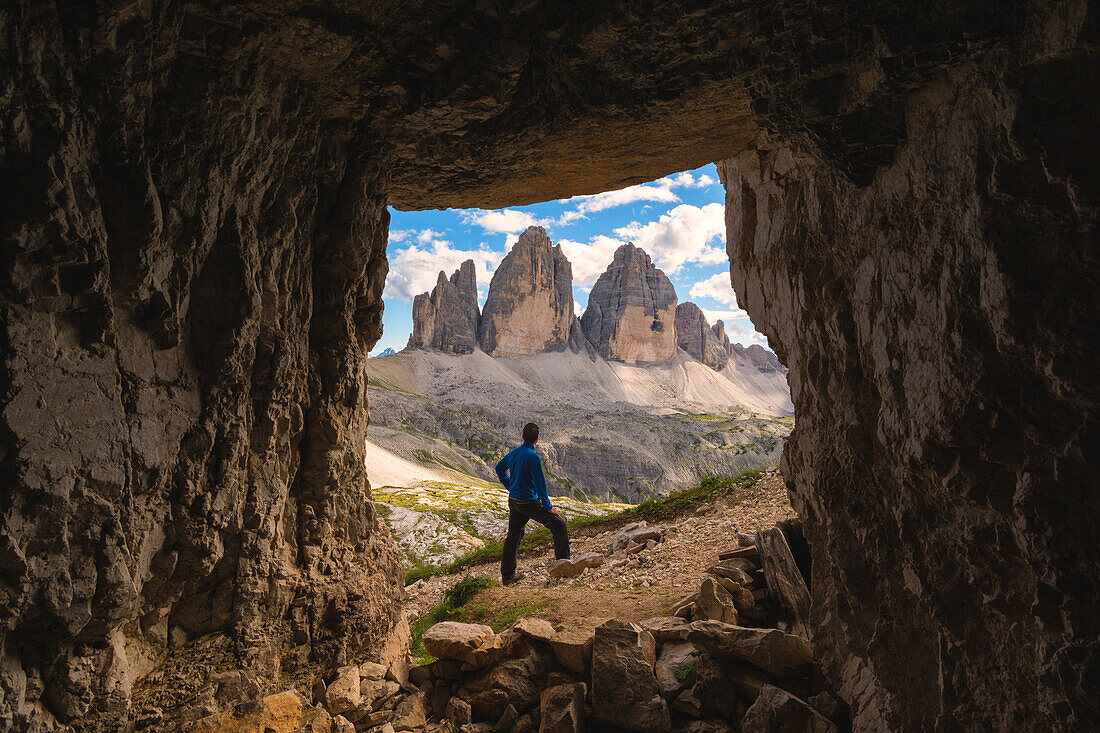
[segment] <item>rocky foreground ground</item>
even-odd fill
[[[633,554],[610,555],[605,562],[571,578],[552,578],[549,573],[553,558],[552,547],[519,559],[518,568],[528,575],[513,586],[494,588],[484,592],[504,608],[520,603],[540,609],[531,614],[555,622],[586,616],[613,616],[629,620],[640,620],[667,612],[671,603],[699,585],[700,576],[717,558],[738,532],[754,532],[774,526],[777,522],[794,516],[779,472],[768,471],[754,485],[710,504],[704,504],[668,522],[654,525],[663,538],[652,547]],[[437,575],[410,589],[407,610],[412,619],[441,601],[446,590],[466,575],[483,575],[499,580],[499,565],[494,562],[471,567],[450,575]],[[594,531],[583,529],[571,538],[571,553],[574,558],[587,554],[609,552],[621,527],[601,525]]]
[[[575,538],[572,558],[559,561],[543,550],[520,559],[527,576],[514,586],[487,588],[462,602],[463,615],[425,627],[416,618],[433,618],[445,594],[476,576],[496,574],[495,565],[476,566],[456,575],[434,577],[407,587],[407,609],[423,633],[418,658],[400,656],[386,665],[362,662],[319,672],[310,685],[267,696],[193,722],[184,730],[336,733],[422,731],[442,733],[565,733],[585,730],[720,733],[728,731],[832,731],[847,728],[844,705],[813,678],[813,652],[805,625],[808,591],[800,524],[789,507],[782,479],[774,471],[720,499],[656,521],[605,525]]]

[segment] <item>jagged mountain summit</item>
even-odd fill
[[[675,320],[677,297],[672,283],[663,272],[654,266],[650,256],[643,250],[629,243],[618,248],[611,263],[594,285],[581,324],[585,335],[601,357],[631,364],[659,363],[672,358],[676,352]]]
[[[675,328],[679,347],[715,370],[720,370],[726,366],[730,357],[730,350],[728,338],[723,343],[717,330],[708,325],[705,315],[695,303],[685,302],[676,306]],[[724,325],[720,333],[725,337]]]
[[[408,343],[409,347],[429,348],[456,354],[471,354],[478,344],[478,328],[481,319],[477,300],[476,277],[473,260],[467,260],[447,279],[444,272],[439,273],[437,284],[430,294],[424,293],[416,296],[413,305],[413,330]]]
[[[433,350],[456,355],[471,354],[477,347],[490,356],[517,357],[567,350],[622,363],[641,366],[668,362],[683,353],[720,373],[727,369],[754,369],[764,373],[786,373],[786,369],[771,352],[756,344],[746,347],[729,341],[722,320],[711,326],[696,303],[677,303],[676,291],[667,276],[654,265],[648,253],[631,243],[622,245],[593,287],[585,314],[578,320],[573,311],[571,263],[540,226],[526,229],[493,275],[483,311],[479,312],[474,262],[468,259],[449,278],[441,271],[434,290],[415,296],[413,307],[413,331],[406,348]]]
[[[559,246],[554,246],[543,228],[532,226],[525,230],[493,275],[478,331],[478,341],[483,351],[492,356],[520,356],[565,349],[568,344],[574,320],[571,265]]]

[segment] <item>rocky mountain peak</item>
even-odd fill
[[[493,356],[514,356],[539,353],[566,348],[570,339],[570,330],[574,320],[571,265],[559,246],[554,246],[542,227],[533,226],[526,229],[495,272],[491,282],[478,333],[478,340],[483,351]]]
[[[695,303],[686,302],[676,306],[675,325],[678,346],[686,352],[713,369],[720,370],[726,366],[729,360],[729,351],[719,338],[716,331],[709,325],[703,312]],[[724,327],[721,331],[724,337]]]
[[[611,263],[593,286],[586,311],[581,319],[582,329],[601,357],[635,364],[660,362],[672,358],[676,352],[675,318],[677,297],[672,284],[664,273],[654,266],[649,255],[631,242],[618,248]]]
[[[448,279],[443,271],[439,273],[436,286],[430,293],[423,293],[415,297],[412,310],[413,331],[408,343],[408,348],[429,348],[457,354],[471,354],[477,345],[477,338],[480,316],[477,301],[476,276],[474,262],[467,259]]]

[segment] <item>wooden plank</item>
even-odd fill
[[[810,641],[809,615],[810,611],[810,594],[801,573],[795,561],[783,532],[778,527],[762,531],[757,539],[769,595],[779,608],[788,623],[791,632]]]

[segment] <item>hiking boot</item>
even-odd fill
[[[504,580],[502,584],[505,586],[509,586],[524,578],[526,574],[522,572],[516,572],[510,579]]]

